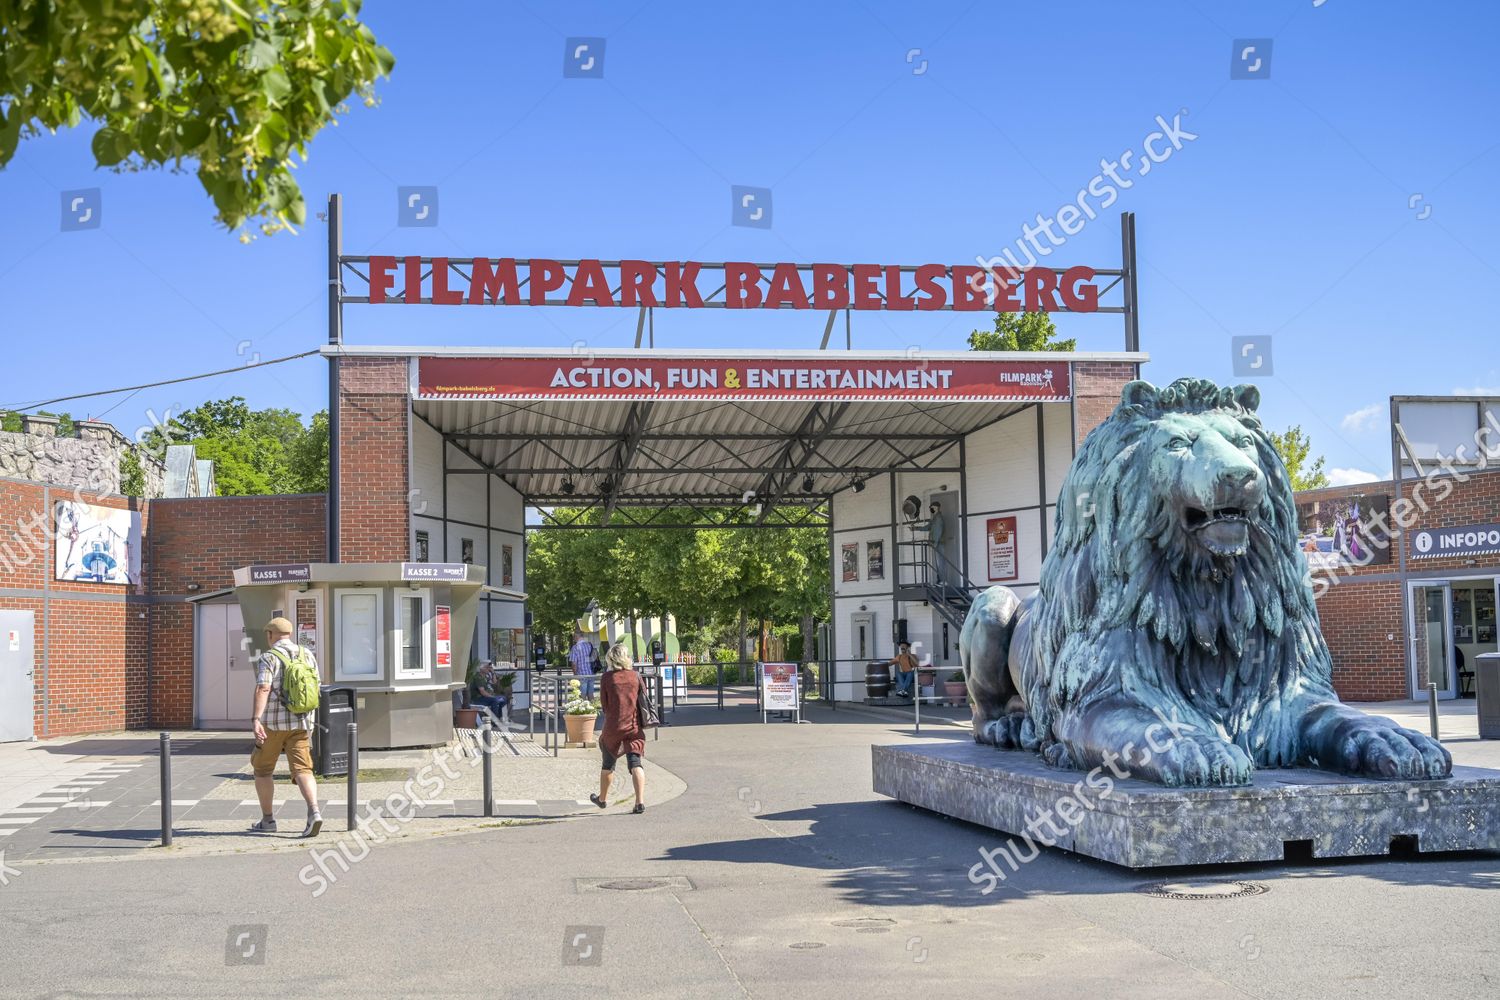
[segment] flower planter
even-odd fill
[[[596,718],[594,714],[581,715],[569,714],[565,716],[567,736],[567,742],[581,744],[595,742],[595,736],[594,731]]]
[[[455,727],[461,729],[478,729],[478,708],[460,708],[455,710]]]
[[[963,703],[967,698],[967,689],[965,681],[946,681],[942,684],[944,695],[947,699]]]

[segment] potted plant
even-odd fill
[[[945,697],[962,705],[967,699],[967,689],[964,671],[960,669],[955,672],[943,685]]]
[[[580,680],[574,678],[569,683],[563,706],[568,743],[585,744],[594,742],[594,728],[596,719],[601,706],[597,699],[583,697]]]
[[[917,670],[917,677],[918,693],[924,696],[931,696],[936,694],[936,684],[937,670],[929,664],[919,666]]]
[[[462,705],[455,710],[455,727],[461,729],[478,729],[478,709],[471,705],[470,697],[474,690],[473,685],[481,663],[477,658],[471,657],[466,671],[465,684],[462,694]]]

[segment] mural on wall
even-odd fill
[[[1389,494],[1377,493],[1303,503],[1297,506],[1299,546],[1306,557],[1309,569],[1314,571],[1336,569],[1344,565],[1382,565],[1391,562],[1391,545],[1388,533],[1382,526],[1388,524],[1390,498]]]
[[[858,543],[845,543],[842,547],[842,582],[855,582],[859,581],[858,556]]]
[[[141,517],[139,512],[70,501],[59,501],[56,508],[55,579],[62,581],[102,583],[122,585],[139,583],[141,578]]]
[[[883,540],[876,540],[866,542],[867,574],[867,580],[883,580]]]

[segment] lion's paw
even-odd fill
[[[1337,748],[1338,757],[1324,766],[1345,773],[1383,779],[1434,779],[1450,776],[1452,769],[1451,755],[1439,742],[1422,733],[1404,728],[1377,724],[1373,721],[1348,733]]]
[[[1026,719],[1025,712],[1010,712],[999,718],[986,721],[981,724],[976,721],[974,736],[976,742],[994,746],[1000,749],[1019,749],[1022,745],[1021,734],[1022,726]]]
[[[1153,750],[1139,762],[1131,766],[1132,776],[1153,779],[1168,786],[1232,786],[1250,784],[1254,768],[1251,758],[1238,746],[1213,737],[1177,734],[1161,752]]]

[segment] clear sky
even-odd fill
[[[1340,481],[1390,474],[1384,403],[1391,394],[1500,391],[1500,214],[1494,192],[1500,157],[1500,62],[1494,54],[1500,6],[1489,2],[1412,3],[1369,0],[1096,3],[854,2],[720,4],[661,1],[369,3],[363,17],[398,60],[374,110],[359,106],[316,138],[299,176],[310,207],[307,230],[242,244],[213,225],[211,204],[191,174],[115,174],[92,167],[89,127],[27,141],[0,180],[0,312],[5,347],[0,406],[211,370],[315,348],[326,340],[326,229],[313,216],[333,190],[344,193],[346,253],[962,264],[1012,248],[1038,213],[1054,216],[1126,149],[1139,151],[1159,116],[1196,135],[1145,174],[1119,169],[1132,185],[1049,257],[1049,263],[1119,266],[1119,211],[1137,212],[1145,376],[1161,384],[1186,374],[1233,381],[1231,337],[1271,338],[1270,375],[1261,374],[1262,414],[1273,429],[1301,423]],[[345,334],[351,343],[630,346],[634,310],[348,307]],[[167,411],[232,394],[309,414],[326,406],[326,364],[315,358],[194,383],[68,404],[130,431]],[[816,347],[823,328],[819,314],[657,311],[657,347]],[[855,314],[854,347],[960,349],[981,313]],[[397,228],[397,185],[437,185],[439,227]],[[60,192],[96,186],[103,195],[99,229],[60,232]],[[1065,316],[1059,325],[1085,349],[1122,349],[1119,316]],[[773,228],[731,226],[731,184],[772,189]],[[563,78],[568,37],[604,37],[603,79]],[[1271,39],[1268,62],[1240,58],[1236,39]]]

